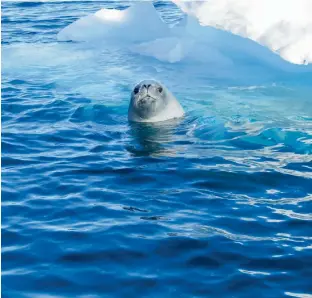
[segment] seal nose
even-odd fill
[[[148,92],[148,90],[151,85],[152,84],[144,84],[143,87],[145,87],[147,90]]]

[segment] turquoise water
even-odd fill
[[[87,43],[57,42],[56,35],[60,30],[77,19],[102,7],[125,9],[127,4],[119,1],[75,2],[2,2],[2,297],[275,297],[312,295],[312,206],[312,126],[311,69],[289,65],[276,57],[278,66],[272,66],[248,56],[232,56],[233,68],[187,60],[172,64],[129,52],[124,48],[98,48]],[[187,113],[181,121],[155,125],[128,125],[127,111],[131,89],[139,80],[152,77],[163,82],[179,99]],[[154,5],[166,21],[171,24],[182,18],[182,13],[170,3],[162,2]]]

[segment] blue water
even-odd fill
[[[189,61],[172,64],[130,53],[125,49],[99,49],[83,43],[58,43],[55,36],[60,30],[77,19],[102,7],[125,9],[126,3],[114,1],[78,2],[2,2],[2,297],[285,297],[312,297],[312,287],[312,102],[311,72],[294,71],[288,72],[247,60],[244,65],[233,58],[238,71],[206,66]],[[127,108],[131,89],[138,80],[151,77],[162,80],[179,99],[187,112],[182,121],[151,126],[129,125],[127,121]],[[171,3],[156,3],[156,7],[166,21],[172,24],[183,16]]]

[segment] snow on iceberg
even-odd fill
[[[295,64],[305,64],[312,63],[312,0],[306,0],[224,0],[189,1],[177,0],[173,0],[184,12],[197,18],[202,26],[209,26],[222,29],[253,40],[267,47],[278,54],[284,59]]]

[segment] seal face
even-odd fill
[[[163,121],[183,116],[184,112],[182,107],[173,95],[169,91],[167,88],[158,82],[151,80],[145,80],[136,85],[132,92],[131,97],[130,105],[129,106],[128,117],[130,121],[139,122],[152,122]]]
[[[166,104],[167,104],[165,95],[165,91],[161,85],[155,82],[156,83],[145,81],[136,86],[133,91],[134,103],[136,107],[136,111],[141,118],[146,119],[150,118],[158,114],[161,110],[165,108]]]

